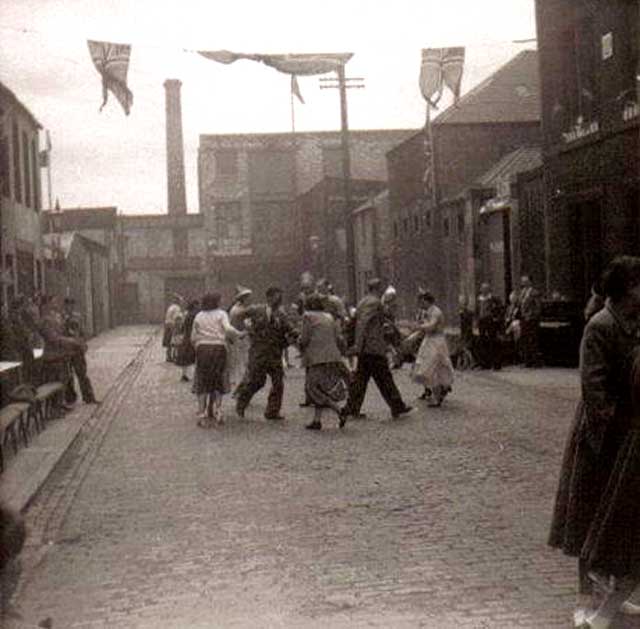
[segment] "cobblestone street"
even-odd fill
[[[578,393],[578,375],[569,369],[458,373],[453,393],[441,410],[413,401],[419,392],[405,371],[395,372],[406,400],[417,408],[408,418],[392,421],[373,384],[364,403],[368,418],[351,422],[340,432],[332,415],[320,434],[304,430],[312,409],[300,409],[304,372],[299,368],[286,371],[284,422],[267,422],[261,416],[267,399],[264,390],[255,398],[243,421],[233,416],[231,399],[225,400],[227,424],[207,432],[196,427],[195,402],[188,383],[179,382],[179,369],[165,362],[158,335],[120,377],[92,421],[90,434],[73,444],[26,514],[31,532],[24,578],[15,600],[24,620],[15,627],[34,626],[49,616],[55,628],[263,628],[422,627],[438,629],[496,629],[569,627],[575,588],[575,562],[547,549],[545,542],[563,444]]]

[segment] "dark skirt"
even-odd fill
[[[162,347],[169,348],[171,345],[171,340],[173,333],[173,325],[169,324],[165,324],[164,329],[162,343]]]
[[[561,549],[567,555],[577,557],[581,555],[595,515],[602,501],[607,499],[606,488],[625,435],[616,418],[612,419],[599,452],[595,452],[590,444],[584,405],[581,401],[577,408],[573,423],[565,449],[548,542],[550,546]]]
[[[177,354],[175,362],[177,366],[185,367],[192,365],[196,362],[196,354],[195,349],[190,340],[185,336],[183,341],[178,348]]]
[[[222,345],[211,345],[205,344],[197,347],[196,352],[196,360],[195,389],[197,394],[224,393],[228,392],[228,380],[226,372],[227,352],[226,347]]]
[[[629,432],[620,449],[616,461],[595,516],[582,552],[582,557],[588,568],[600,573],[617,577],[633,577],[637,579],[640,575],[640,431],[634,430]]]
[[[316,407],[330,407],[337,403],[346,399],[347,395],[347,390],[348,372],[344,364],[337,362],[333,363],[325,363],[311,366],[306,369],[305,390],[308,397]]]

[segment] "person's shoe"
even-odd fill
[[[399,410],[392,413],[392,417],[395,419],[408,414],[412,412],[413,411],[413,407],[405,405],[402,409]]]
[[[286,418],[284,416],[280,415],[265,415],[265,419],[273,421],[278,421],[283,420]]]
[[[305,401],[299,404],[300,409],[301,408],[311,407],[312,405],[313,404],[309,401]]]
[[[101,400],[97,400],[96,398],[90,398],[84,401],[85,404],[90,404],[99,405],[101,404]]]
[[[306,429],[311,430],[320,430],[322,429],[322,425],[320,422],[314,421],[304,426]]]
[[[180,381],[184,382],[188,382],[190,381],[189,377],[183,374],[180,379]]]

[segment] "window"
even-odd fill
[[[223,150],[215,152],[215,172],[216,176],[235,177],[237,176],[237,171],[238,155],[236,150]]]
[[[275,149],[250,152],[249,157],[249,180],[250,194],[253,200],[258,198],[278,200],[287,199],[293,199],[295,195],[294,177],[295,169],[295,155],[293,151]]]
[[[9,142],[8,138],[0,129],[0,193],[2,196],[9,197],[10,193],[10,184],[9,180],[10,174],[10,165]]]
[[[448,216],[443,217],[443,233],[444,237],[449,237],[450,235],[450,220]]]
[[[426,210],[424,213],[423,219],[424,223],[426,229],[429,230],[432,228],[432,214],[431,210]]]
[[[465,221],[464,212],[460,209],[457,216],[457,232],[460,241],[464,238],[465,226]]]
[[[39,174],[36,141],[32,139],[31,144],[31,159],[32,167],[33,189],[33,208],[37,211],[41,210],[40,203]]]
[[[394,238],[398,240],[399,234],[398,222],[394,220],[393,224],[393,230]]]
[[[413,217],[414,226],[414,230],[415,232],[419,232],[420,230],[420,224],[419,217],[416,213]]]
[[[21,204],[22,201],[22,180],[20,160],[20,148],[18,128],[16,123],[14,122],[12,129],[12,141],[13,163],[14,189],[14,199]]]
[[[224,202],[222,203],[217,203],[215,207],[215,212],[216,232],[219,239],[239,239],[243,237],[241,207],[240,202]]]
[[[408,233],[409,229],[409,219],[408,217],[404,217],[402,222],[403,224],[403,231],[406,235]]]
[[[24,179],[25,205],[30,208],[31,205],[31,180],[30,157],[30,148],[28,138],[26,132],[22,131],[22,149],[23,167]]]

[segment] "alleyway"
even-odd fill
[[[285,423],[263,421],[264,393],[256,397],[244,421],[236,419],[227,400],[227,425],[206,432],[196,428],[190,384],[178,382],[179,370],[165,362],[156,336],[118,380],[91,424],[91,433],[73,445],[28,512],[32,538],[26,557],[26,576],[16,600],[27,627],[51,617],[54,628],[288,628],[405,627],[493,629],[569,627],[574,591],[574,562],[546,549],[545,540],[563,442],[577,396],[577,375],[569,370],[508,370],[499,374],[473,372],[459,376],[453,395],[442,410],[420,407],[406,419],[393,422],[373,389],[365,404],[369,419],[354,421],[339,433],[332,416],[321,434],[303,430],[311,410],[297,408],[302,396],[303,371],[287,371]],[[417,392],[404,371],[398,378],[408,402]]]

